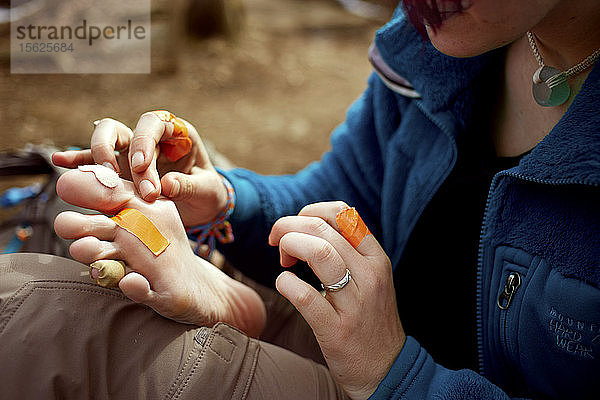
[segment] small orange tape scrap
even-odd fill
[[[336,222],[341,233],[355,249],[370,232],[368,228],[358,213],[355,208],[349,208],[339,212],[336,216]]]
[[[150,219],[149,219],[137,209],[126,208],[111,218],[119,226],[132,234],[142,241],[143,244],[150,249],[154,255],[159,256],[171,243],[163,236]]]
[[[164,122],[171,122],[174,126],[174,130],[171,138],[169,138],[159,143],[160,151],[165,154],[165,155],[169,161],[174,162],[188,154],[192,147],[192,142],[189,136],[187,127],[183,121],[170,112],[163,110],[152,111],[156,115]]]
[[[123,261],[113,260],[99,260],[90,264],[90,278],[95,281],[99,285],[103,287],[116,288],[126,272],[126,266]],[[96,276],[94,276],[93,270],[96,270]]]

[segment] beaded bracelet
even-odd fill
[[[235,205],[235,192],[230,182],[220,174],[223,183],[227,191],[227,200],[224,208],[217,216],[214,220],[206,224],[185,229],[188,237],[188,238],[196,243],[194,253],[204,258],[209,258],[215,248],[216,240],[224,244],[233,242],[234,238],[232,228],[230,223],[227,219],[233,212]],[[202,251],[201,246],[206,243],[208,247],[207,251]]]

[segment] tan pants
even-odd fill
[[[36,254],[0,255],[0,395],[2,399],[314,399],[342,399],[346,398],[325,366],[314,337],[306,323],[286,300],[273,291],[255,286],[265,301],[268,311],[267,329],[261,340],[252,339],[225,324],[220,323],[211,328],[180,324],[161,317],[150,309],[131,302],[117,290],[104,289],[90,282],[86,266],[60,257]]]

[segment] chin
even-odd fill
[[[523,22],[522,16],[514,17],[500,13],[492,17],[487,9],[483,17],[481,13],[475,13],[477,4],[465,12],[459,13],[445,20],[439,28],[435,29],[426,27],[429,38],[434,47],[446,55],[463,58],[477,56],[508,44],[522,36],[529,26],[527,22]]]
[[[427,30],[429,38],[433,46],[439,51],[449,56],[461,58],[474,57],[503,46],[515,40],[518,37],[503,37],[503,35],[489,35],[490,30],[479,29],[475,26],[466,24],[453,24],[454,21],[448,21],[435,32],[428,28]]]
[[[463,58],[473,57],[487,52],[487,49],[480,49],[462,41],[459,39],[452,38],[451,40],[436,40],[436,38],[431,38],[431,42],[434,47],[439,51],[444,54],[452,57]]]

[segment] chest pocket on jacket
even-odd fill
[[[549,265],[544,259],[513,248],[503,246],[496,249],[494,274],[492,280],[489,303],[492,353],[497,370],[499,376],[515,394],[533,396],[549,396],[553,398],[575,398],[579,399],[598,398],[600,391],[600,315],[600,290],[596,287],[585,283],[580,280],[566,277]]]

